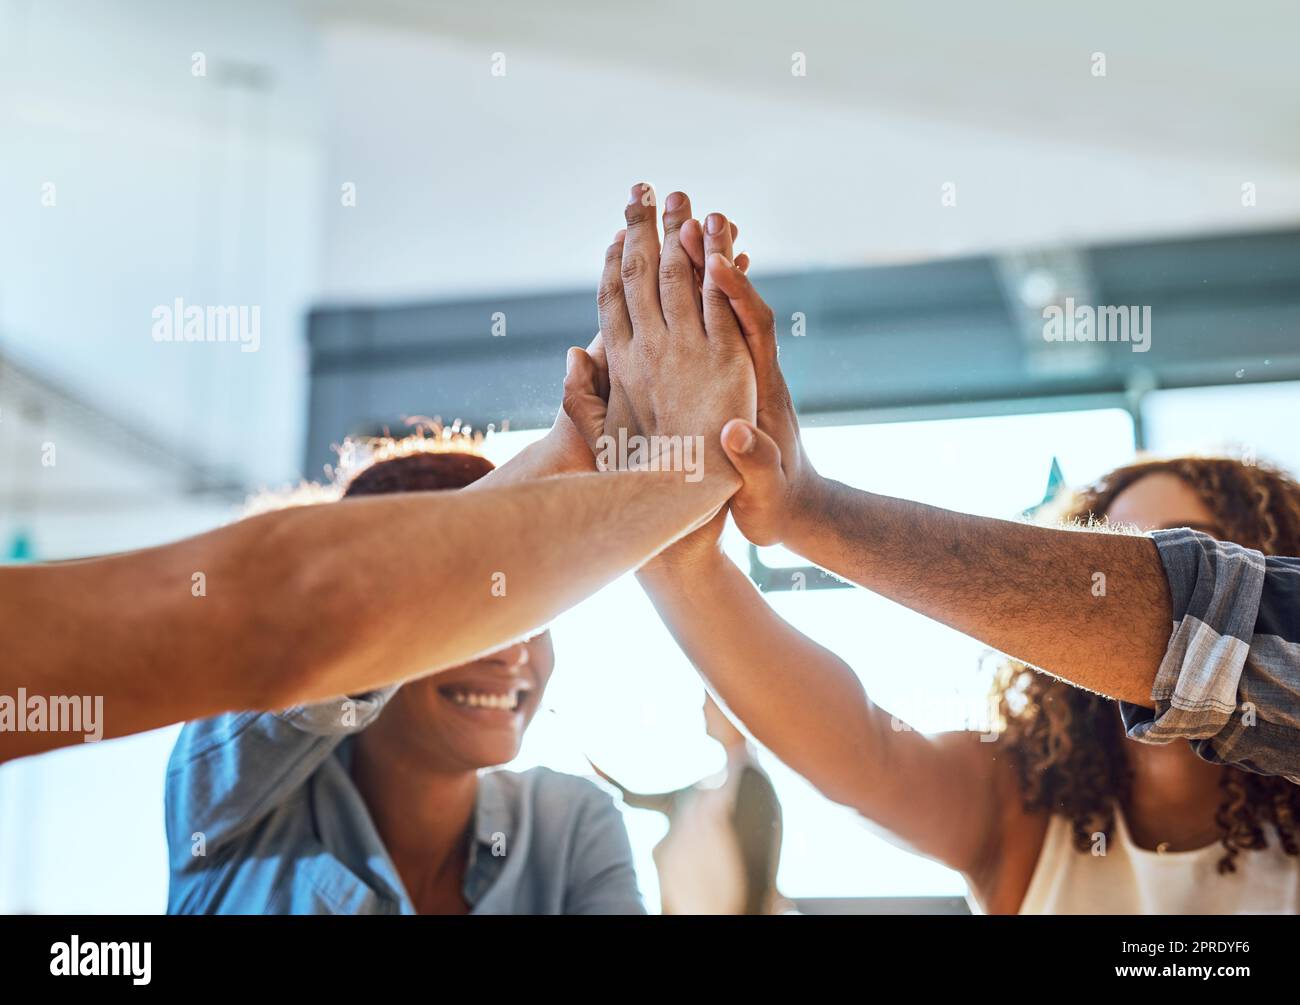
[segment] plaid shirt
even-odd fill
[[[1154,710],[1121,702],[1121,711],[1128,737],[1157,744],[1186,738],[1198,755],[1212,762],[1229,764],[1261,774],[1280,775],[1300,785],[1300,558],[1275,558],[1185,528],[1152,534],[1163,564],[1172,597],[1173,631],[1152,691]]]

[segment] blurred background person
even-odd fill
[[[626,806],[659,812],[668,819],[668,833],[654,848],[663,914],[722,915],[753,915],[781,913],[790,907],[777,892],[776,879],[781,850],[781,805],[769,778],[757,761],[749,741],[707,693],[702,710],[706,734],[722,746],[726,759],[722,773],[673,792],[650,794],[632,792],[594,765],[599,775],[619,790]]]

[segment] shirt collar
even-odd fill
[[[514,810],[496,772],[480,772],[476,802],[473,838],[471,842],[463,892],[472,908],[497,878],[504,867],[514,834]]]
[[[508,839],[511,833],[514,815],[513,809],[506,798],[497,773],[493,771],[480,772],[475,812],[475,838],[477,843],[490,846],[502,836]]]

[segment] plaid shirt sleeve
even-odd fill
[[[1263,774],[1280,775],[1300,785],[1300,558],[1273,558],[1186,528],[1152,534],[1170,586],[1173,618],[1172,633],[1152,690],[1154,710],[1121,702],[1121,712],[1128,737],[1146,742],[1165,743],[1186,738],[1200,757]]]

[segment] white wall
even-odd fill
[[[315,292],[320,250],[319,199],[322,169],[314,34],[293,5],[259,3],[0,1],[0,352],[20,357],[73,391],[197,461],[231,470],[242,482],[275,484],[297,475],[307,390],[302,317]],[[160,911],[164,906],[166,874],[161,825],[162,766],[174,734],[164,731],[128,740],[76,748],[0,768],[0,911]],[[141,547],[208,529],[230,518],[229,502],[187,495],[172,471],[157,470],[137,453],[101,443],[93,423],[23,418],[14,402],[0,399],[0,486],[9,505],[0,510],[0,550],[20,528],[30,535],[41,559]],[[247,354],[228,344],[161,345],[151,340],[152,308],[180,296],[191,303],[256,304],[263,310],[260,351]],[[269,89],[254,92],[230,83],[231,63],[269,66]],[[195,50],[208,55],[208,77],[190,74]],[[48,440],[58,448],[55,468],[43,467],[41,447]],[[46,183],[54,183],[55,205],[41,205]]]
[[[321,150],[317,135],[313,35],[291,6],[243,2],[212,7],[195,3],[138,2],[88,3],[0,0],[0,193],[4,206],[0,240],[0,347],[28,359],[106,407],[211,462],[232,464],[254,482],[286,478],[298,470],[305,395],[302,318],[316,288]],[[263,333],[259,352],[242,353],[232,344],[159,345],[151,339],[152,309],[180,297],[192,304],[260,305]],[[229,82],[230,64],[263,64],[272,70],[268,89],[256,92]],[[192,76],[191,53],[206,53],[208,76]],[[56,205],[41,204],[51,183]]]
[[[630,184],[641,179],[695,195],[697,212],[720,208],[739,221],[757,272],[1035,246],[1274,226],[1300,219],[1300,169],[1274,150],[1272,138],[1289,120],[1257,121],[1279,102],[1261,98],[1231,116],[1226,98],[1278,66],[1250,70],[1250,39],[1223,34],[1213,62],[1198,58],[1184,32],[1147,38],[1160,49],[1116,49],[1105,80],[1089,77],[1087,32],[1042,38],[1024,51],[959,34],[965,26],[936,20],[906,53],[877,51],[877,20],[860,11],[838,28],[810,14],[806,32],[767,20],[707,43],[707,23],[720,17],[712,5],[686,30],[680,7],[610,11],[575,22],[556,21],[551,5],[489,19],[482,10],[457,18],[435,3],[428,18],[377,24],[349,8],[324,26],[322,60],[328,87],[328,185],[357,184],[358,205],[326,213],[323,293],[338,302],[593,284]],[[912,61],[906,87],[871,78],[872,89],[852,90],[868,54],[895,68]],[[1253,116],[1255,144],[1231,146],[1215,141],[1243,116]],[[1078,54],[1078,64],[1043,61],[1038,42]],[[791,78],[789,52],[808,48],[809,78]],[[1241,184],[1255,183],[1259,204],[1242,207]],[[940,205],[944,182],[956,183],[957,206]],[[505,77],[491,75],[496,51],[505,54]],[[418,30],[428,22],[447,23],[441,37]]]

